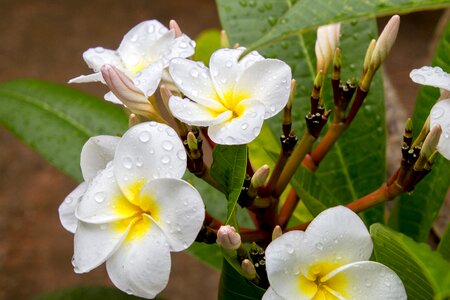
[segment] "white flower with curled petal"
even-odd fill
[[[204,217],[204,206],[200,195],[195,188],[181,179],[186,169],[186,154],[181,141],[174,130],[166,125],[148,121],[132,127],[120,138],[101,136],[91,138],[84,146],[81,157],[82,172],[85,181],[70,194],[60,207],[60,218],[64,227],[75,234],[74,241],[74,256],[72,262],[76,273],[88,272],[106,261],[108,276],[118,288],[128,293],[147,298],[154,298],[167,284],[170,271],[170,252],[183,250],[193,243],[201,227]]]
[[[131,78],[137,88],[147,97],[151,96],[156,90],[163,74],[163,70],[167,67],[170,60],[175,57],[188,57],[194,54],[195,42],[185,35],[181,33],[176,22],[172,21],[170,30],[156,20],[149,20],[141,23],[132,28],[124,37],[118,49],[116,50],[105,49],[101,47],[91,48],[83,53],[83,57],[87,64],[95,73],[88,75],[83,75],[70,80],[69,83],[100,82],[105,83],[101,73],[102,66],[106,64],[114,66]],[[121,104],[121,102],[111,91],[105,95],[105,99],[112,102]]]
[[[169,66],[169,72],[175,83],[181,91],[187,98],[172,96],[169,101],[170,110],[175,117],[189,125],[202,126],[209,126],[208,134],[215,143],[231,145],[248,143],[257,137],[260,131],[264,120],[273,116],[283,109],[288,101],[292,76],[290,67],[281,60],[273,59],[266,59],[255,51],[238,60],[245,48],[237,49],[220,49],[213,53],[210,59],[209,68],[205,67],[202,63],[180,58],[172,59]]]
[[[410,72],[410,76],[413,81],[420,84],[440,88],[441,90],[441,98],[432,108],[430,112],[430,128],[434,128],[438,123],[442,129],[442,133],[437,146],[437,151],[448,160],[450,160],[450,74],[446,73],[439,67],[425,66],[419,69],[415,69]]]
[[[287,232],[270,243],[266,250],[266,266],[270,287],[264,295],[263,300],[276,300],[281,299],[290,300],[345,299],[349,300],[360,299],[376,300],[383,299],[399,300],[407,298],[404,286],[399,278],[391,269],[377,262],[367,261],[371,255],[373,247],[371,238],[363,222],[354,212],[342,206],[338,206],[324,211],[313,220],[305,232],[299,231]]]

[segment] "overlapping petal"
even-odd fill
[[[80,161],[81,170],[85,181],[89,181],[96,176],[99,171],[105,169],[108,162],[112,161],[115,151],[117,145],[120,139],[119,137],[103,135],[99,136],[91,137],[84,145],[81,152]]]
[[[100,72],[96,72],[98,73],[95,73],[87,75],[82,75],[69,80],[68,83],[81,83],[96,82],[100,82],[105,84],[105,82]]]
[[[450,74],[443,71],[440,67],[435,67],[425,66],[419,69],[413,69],[410,73],[410,78],[416,83],[424,85],[431,86],[443,89],[450,91]]]
[[[195,42],[189,38],[189,37],[184,34],[182,34],[182,35],[178,37],[172,42],[171,47],[171,51],[165,54],[164,57],[165,61],[169,61],[173,58],[180,57],[189,57],[193,55],[195,51]]]
[[[370,261],[362,261],[349,264],[336,269],[324,279],[327,286],[335,291],[346,299],[361,299],[376,300],[380,299],[395,300],[400,300],[407,299],[406,292],[403,284],[397,274],[387,267],[379,263]]]
[[[170,127],[166,125],[153,122],[145,122],[132,127],[124,134],[116,149],[115,157],[113,162],[115,178],[121,190],[128,200],[133,201],[137,194],[138,189],[150,180],[157,178],[181,178],[185,172],[186,166],[186,156],[184,148],[181,141],[175,131]]]
[[[269,287],[264,294],[262,300],[286,300],[280,296],[270,287]]]
[[[133,81],[136,87],[146,96],[144,97],[148,97],[154,94],[161,80],[163,69],[163,65],[158,62],[150,65],[144,68],[138,73],[134,76]]]
[[[432,128],[438,124],[440,125],[443,131],[439,140],[437,147],[437,149],[441,155],[445,157],[448,160],[450,160],[450,99],[445,99],[437,102],[432,108],[430,112],[430,127]]]
[[[133,205],[125,198],[116,182],[114,175],[114,168],[111,163],[92,180],[76,210],[76,217],[83,222],[98,224],[111,222],[128,218],[140,211],[139,208]]]
[[[129,235],[112,257],[109,258],[106,264],[108,274],[113,283],[124,292],[138,296],[148,298],[154,298],[167,284],[169,277],[171,261],[170,258],[169,246],[166,241],[166,237],[160,229],[157,224],[148,217],[144,215],[144,219],[140,220],[141,224],[135,224],[131,229]],[[143,228],[133,228],[137,226],[145,227]],[[146,233],[139,236],[139,232]]]
[[[292,77],[290,68],[287,64],[280,60],[272,59],[265,59],[256,62],[249,67],[243,72],[236,85],[234,91],[234,95],[245,93],[251,95],[252,98],[257,100],[264,104],[265,108],[265,119],[273,116],[282,110],[287,103],[289,97],[291,81]]]
[[[193,243],[203,223],[205,212],[204,205],[200,195],[196,189],[183,180],[170,178],[159,178],[151,181],[143,187],[139,196],[139,207],[156,206],[157,210],[156,214],[152,216],[158,224],[165,236],[170,246],[171,251],[181,251],[185,249]]]
[[[75,215],[75,211],[81,199],[85,192],[87,187],[87,183],[83,182],[74,189],[64,200],[58,209],[60,221],[63,226],[66,230],[70,232],[75,233],[77,228],[78,220]]]
[[[83,53],[83,58],[89,67],[95,72],[99,72],[102,66],[106,64],[117,65],[121,65],[121,59],[117,52],[113,50],[102,48],[104,47],[97,47],[95,48],[91,48],[87,50]]]
[[[208,128],[208,135],[215,143],[227,145],[241,144],[245,144],[250,142],[258,136],[262,127],[264,119],[265,111],[264,105],[259,101],[252,99],[248,99],[240,102],[235,109],[244,113],[236,118],[232,118],[227,122],[222,122],[216,125],[213,125]]]
[[[127,235],[133,223],[120,221],[106,224],[92,224],[80,222],[76,231],[74,239],[74,255],[72,261],[73,266],[76,273],[85,273],[95,268],[107,260],[118,248]]]

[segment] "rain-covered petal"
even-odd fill
[[[237,82],[234,90],[234,94],[249,94],[252,98],[257,100],[264,104],[265,108],[265,117],[266,119],[273,116],[283,109],[289,99],[291,80],[292,76],[290,67],[287,64],[280,60],[274,59],[267,59],[258,61],[245,70]]]
[[[100,82],[105,84],[105,82],[100,72],[96,72],[98,73],[95,73],[87,75],[82,75],[75,78],[69,80],[68,83],[81,83],[96,82]]]
[[[182,251],[191,245],[194,241],[203,223],[205,212],[203,201],[198,191],[192,186],[183,180],[171,178],[161,178],[150,181],[143,187],[139,196],[139,205],[144,211],[148,207],[150,211],[153,209],[155,213],[151,215],[163,232],[170,246],[171,251]]]
[[[113,283],[124,292],[138,296],[148,298],[154,298],[167,284],[169,277],[171,262],[169,248],[164,235],[157,225],[148,217],[144,215],[142,220],[131,228],[130,232],[120,248],[107,261],[106,265],[108,274]]]
[[[437,102],[432,108],[430,112],[430,127],[432,128],[438,124],[442,127],[442,132],[437,148],[438,152],[448,160],[450,160],[450,99],[445,99]]]
[[[77,230],[75,234],[74,243],[74,255],[72,261],[73,266],[76,273],[85,273],[95,268],[107,260],[119,247],[122,242],[125,238],[132,224],[131,220],[127,219],[128,220],[104,224],[88,224],[90,223],[79,222]]]
[[[373,248],[372,240],[369,233],[361,219],[354,212],[347,208],[342,206],[338,206],[326,210],[319,214],[311,223],[308,227],[305,233],[307,242],[301,244],[299,250],[302,254],[301,258],[302,272],[307,276],[309,272],[314,271],[311,268],[317,269],[317,272],[323,273],[331,268],[335,268],[352,262],[368,260],[370,258]]]
[[[184,147],[180,139],[174,129],[166,125],[154,122],[145,122],[132,127],[123,136],[116,149],[115,157],[113,161],[115,178],[125,196],[131,201],[137,196],[142,186],[149,181],[156,178],[181,178],[185,172],[186,166],[186,156]]]
[[[172,96],[169,101],[169,107],[173,115],[178,119],[187,124],[197,126],[209,126],[219,124],[227,120],[232,118],[232,111],[226,111],[220,114],[217,113],[209,109],[204,106],[190,100],[186,98],[181,98],[177,96]]]
[[[106,223],[123,219],[130,217],[141,211],[139,208],[133,205],[125,198],[116,182],[114,175],[113,164],[109,163],[106,168],[99,173],[90,183],[85,193],[76,210],[76,215],[78,219],[84,222],[97,224]]]
[[[395,272],[380,263],[368,261],[350,263],[337,269],[321,280],[326,286],[336,292],[346,299],[358,299],[377,300],[381,299],[392,300],[399,300],[408,299],[402,282]]]
[[[184,34],[182,34],[182,35],[176,38],[175,39],[172,43],[170,47],[170,51],[164,55],[165,60],[170,61],[170,59],[177,57],[181,57],[184,58],[189,57],[193,55],[195,51],[195,42],[189,38],[189,37]]]
[[[119,137],[104,135],[92,137],[85,143],[81,151],[80,164],[84,180],[88,182],[94,178],[100,170],[103,170],[106,166],[108,162],[112,161],[115,151],[117,145],[120,139]]]
[[[220,49],[214,52],[211,56],[209,65],[211,76],[218,94],[223,99],[225,95],[233,91],[235,85],[244,70],[256,62],[264,59],[260,54],[255,51],[253,51],[239,61],[239,58],[245,49],[241,47],[237,49]]]
[[[277,294],[275,292],[270,286],[266,291],[264,295],[263,296],[262,300],[286,300]]]
[[[138,69],[142,61],[151,50],[155,43],[160,37],[168,32],[167,28],[159,22],[155,20],[148,20],[150,21],[145,21],[138,24],[129,31],[124,37],[117,51],[127,68],[132,69]]]
[[[153,63],[145,67],[133,77],[133,81],[136,87],[147,97],[153,95],[157,88],[161,79],[163,70],[163,65],[159,63]]]
[[[64,200],[58,209],[60,221],[64,228],[70,232],[75,233],[77,226],[78,220],[75,215],[75,210],[78,205],[81,198],[84,194],[88,185],[84,181],[74,189]]]
[[[259,134],[263,124],[265,112],[264,106],[261,102],[251,99],[240,101],[236,106],[234,111],[242,111],[242,115],[225,122],[208,127],[208,136],[216,143],[220,144],[229,145],[245,144],[250,142],[256,138]]]
[[[119,66],[122,64],[119,56],[116,51],[99,47],[91,48],[87,50],[83,53],[83,57],[89,67],[95,71],[93,72],[99,72],[101,68],[104,64],[109,64]]]
[[[285,299],[291,299],[308,300],[312,298],[317,290],[317,286],[312,282],[308,281],[305,277],[301,275],[300,264],[300,257],[304,254],[299,251],[301,243],[305,242],[305,233],[300,231],[292,231],[284,234],[270,243],[266,250],[266,268],[269,281],[271,287],[276,293],[278,295]]]
[[[183,94],[190,98],[192,100],[204,106],[213,110],[223,112],[225,109],[223,105],[219,102],[217,93],[210,76],[209,71],[202,63],[180,58],[175,58],[171,60],[169,67],[169,72],[174,81]]]
[[[410,77],[414,82],[422,85],[426,85],[435,87],[443,89],[450,91],[450,74],[443,71],[440,67],[435,67],[425,66],[419,69],[415,69],[410,72]]]

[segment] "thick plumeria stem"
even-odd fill
[[[310,167],[310,171],[315,171],[323,159],[343,133],[348,126],[343,123],[332,123],[323,137],[320,142],[310,155],[311,161],[303,165]]]
[[[299,197],[295,191],[294,189],[291,189],[280,211],[278,218],[278,225],[283,229],[285,229],[288,224],[289,221],[299,202]]]
[[[307,153],[311,150],[312,146],[316,140],[316,138],[306,131],[303,136],[299,144],[297,145],[288,161],[287,162],[282,172],[273,192],[273,195],[276,199],[280,196],[288,184],[290,180],[303,160]]]
[[[246,230],[243,228],[241,228],[241,232],[240,233],[242,242],[258,242],[270,239],[271,235],[270,232],[265,231],[258,229],[254,230],[250,229]]]

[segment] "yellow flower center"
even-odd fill
[[[340,299],[334,295],[340,295],[346,298],[345,292],[347,285],[347,281],[345,277],[340,274],[336,275],[329,279],[325,276],[340,265],[327,262],[314,265],[308,270],[308,274],[306,277],[302,274],[299,275],[299,287],[301,291],[305,294],[311,295],[313,300],[336,300]]]
[[[120,195],[116,197],[113,208],[118,215],[123,216],[132,216],[121,221],[117,222],[116,229],[117,230],[122,232],[126,230],[131,222],[132,226],[125,240],[126,241],[132,241],[143,237],[151,227],[152,223],[144,214],[149,215],[157,222],[159,223],[159,207],[150,194],[140,194],[144,181],[138,180],[129,185],[126,195]]]
[[[236,118],[241,117],[245,110],[245,106],[239,104],[242,100],[249,99],[249,94],[245,92],[234,93],[232,89],[229,89],[228,91],[224,93],[222,98],[218,96],[217,95],[216,101],[220,102],[226,109],[221,111],[216,112],[219,114],[224,112],[228,110],[232,112],[232,117],[230,118]]]

